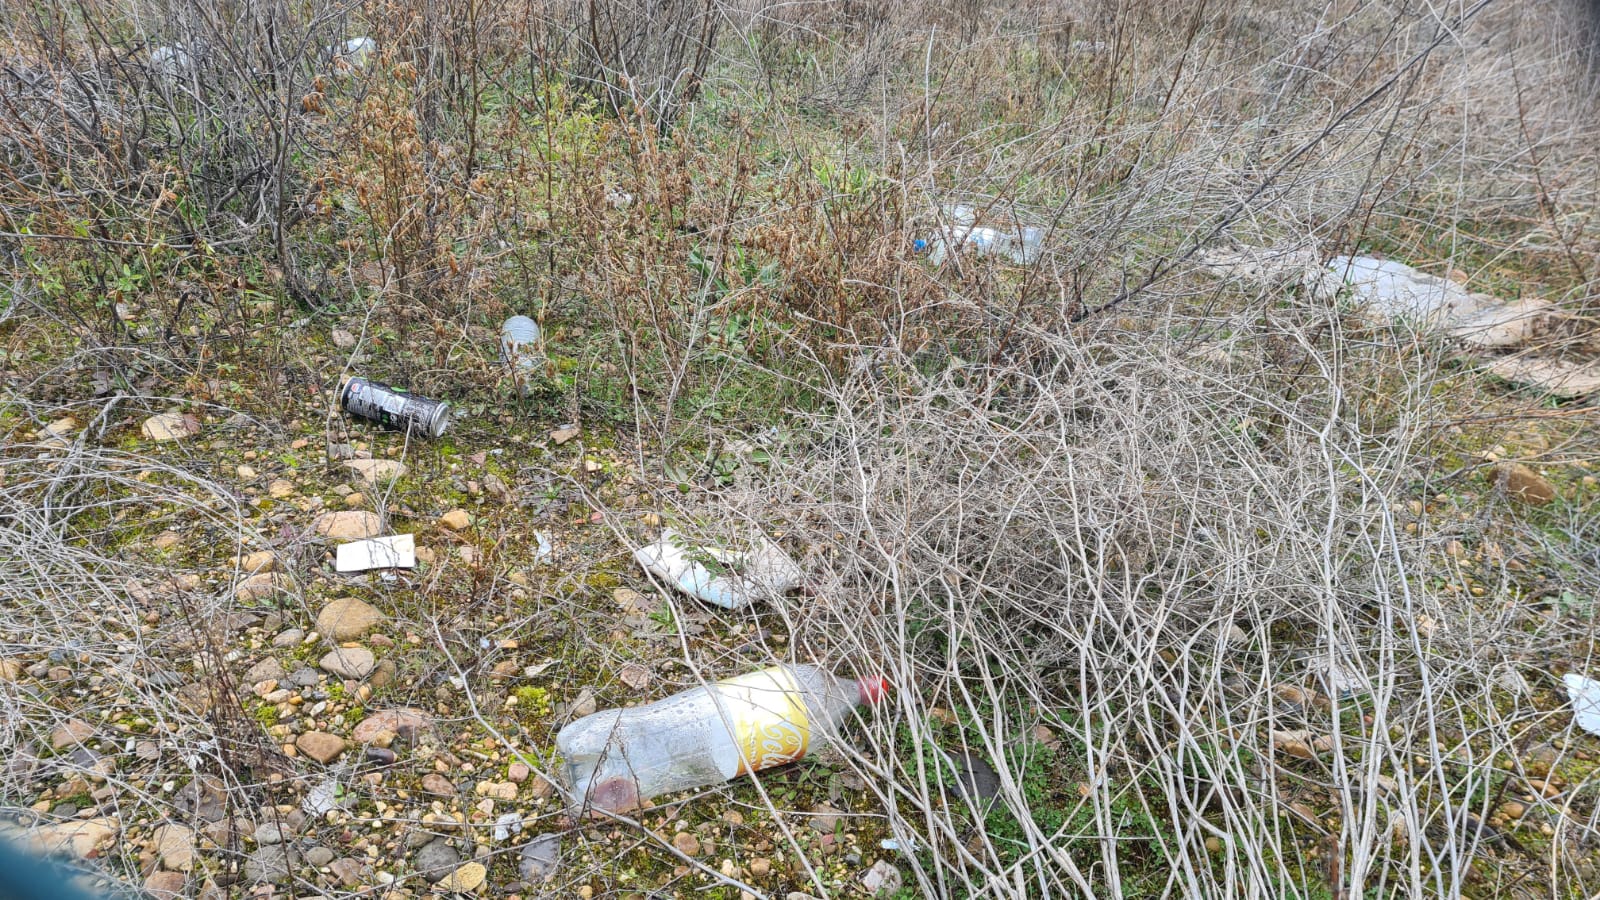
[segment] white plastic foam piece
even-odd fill
[[[414,536],[409,533],[356,541],[339,545],[336,551],[336,571],[342,573],[357,572],[383,568],[413,568],[416,563]]]

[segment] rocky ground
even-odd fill
[[[723,896],[806,896],[808,891],[893,894],[901,881],[859,780],[821,761],[801,763],[768,779],[793,811],[774,816],[745,787],[666,802],[623,824],[577,823],[565,813],[550,754],[558,727],[601,706],[653,700],[694,682],[686,659],[710,674],[737,673],[785,652],[787,635],[757,615],[676,609],[629,562],[619,536],[652,532],[662,518],[629,456],[570,427],[514,430],[466,421],[436,443],[336,420],[329,445],[324,394],[311,394],[281,428],[198,404],[177,413],[116,415],[106,440],[148,465],[135,477],[148,484],[181,484],[176,472],[204,473],[224,495],[191,502],[240,511],[234,533],[180,501],[133,504],[115,528],[118,552],[135,572],[116,599],[63,611],[90,647],[11,655],[0,661],[4,689],[29,716],[15,728],[7,782],[16,787],[7,832],[40,851],[58,853],[156,897],[383,896],[674,896],[719,887]],[[341,575],[332,566],[337,543],[389,534],[415,535],[417,568]],[[38,433],[68,449],[85,431],[69,414]],[[34,643],[20,630],[4,637],[13,647]]]

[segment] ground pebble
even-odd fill
[[[415,867],[429,883],[438,883],[455,870],[461,863],[460,855],[447,840],[434,840],[423,846],[418,852],[415,859]]]
[[[689,832],[678,832],[672,840],[673,846],[682,853],[691,857],[698,856],[701,851],[701,845],[699,839]]]
[[[559,834],[547,834],[535,838],[523,847],[520,854],[519,873],[522,879],[531,884],[539,884],[555,876],[559,870],[561,839]]]
[[[883,860],[877,860],[863,877],[862,883],[869,895],[874,896],[894,895],[903,887],[903,877],[897,868]]]

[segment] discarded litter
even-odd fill
[[[1310,661],[1309,667],[1321,680],[1326,694],[1343,699],[1349,699],[1360,693],[1368,692],[1366,683],[1360,672],[1349,669],[1323,657],[1317,657]]]
[[[507,319],[502,326],[500,350],[502,361],[509,370],[520,395],[526,396],[529,392],[541,361],[538,345],[541,335],[541,330],[535,321],[527,316],[517,315]]]
[[[1405,321],[1441,331],[1478,349],[1496,349],[1515,346],[1529,340],[1552,313],[1548,301],[1529,299],[1509,303],[1489,294],[1473,292],[1448,279],[1431,275],[1400,262],[1369,257],[1335,256],[1325,266],[1336,282],[1348,287],[1358,302],[1387,321]]]
[[[679,535],[671,528],[664,528],[658,541],[635,550],[635,559],[647,572],[665,581],[690,596],[727,609],[741,608],[759,596],[779,596],[797,587],[804,577],[799,565],[778,546],[764,537],[758,538],[755,548],[744,552],[732,552],[706,547],[698,548],[699,553],[731,570],[726,574],[714,574],[703,564],[692,557],[690,549],[679,543]]]
[[[303,810],[312,816],[319,818],[334,810],[353,806],[357,798],[353,792],[346,790],[337,780],[329,779],[319,783],[308,791],[302,803]]]
[[[526,678],[535,678],[559,663],[561,661],[554,659],[547,659],[539,663],[527,666],[523,670],[523,676]]]
[[[341,408],[351,416],[376,422],[387,427],[436,438],[443,435],[451,421],[448,403],[418,396],[382,383],[359,377],[351,377],[343,384],[339,400]]]
[[[942,264],[952,248],[970,248],[979,256],[1000,256],[1022,265],[1030,265],[1040,256],[1046,231],[1039,228],[1019,225],[1004,229],[977,225],[978,213],[970,206],[957,205],[945,208],[945,221],[931,237],[918,239],[913,242],[913,249],[919,253],[926,253],[934,265]]]
[[[1402,322],[1443,334],[1479,351],[1506,349],[1527,343],[1554,321],[1556,310],[1551,303],[1534,297],[1510,302],[1493,295],[1471,291],[1449,279],[1429,274],[1404,263],[1367,256],[1336,256],[1321,264],[1315,248],[1233,248],[1212,248],[1199,255],[1203,265],[1213,276],[1238,277],[1267,286],[1296,285],[1318,300],[1329,303],[1342,294],[1373,316],[1387,323]]]
[[[523,820],[521,814],[510,812],[500,816],[495,820],[492,833],[493,838],[496,843],[504,842],[514,834],[519,834],[523,829]]]
[[[1593,735],[1600,736],[1600,682],[1575,673],[1568,673],[1563,678],[1573,706],[1575,721],[1580,728]]]
[[[711,785],[748,773],[796,761],[837,738],[838,731],[857,706],[879,703],[888,689],[884,678],[843,679],[812,665],[783,665],[695,688],[646,706],[599,711],[566,725],[557,736],[557,745],[566,763],[563,774],[576,806],[621,812],[637,808],[643,801],[661,794]]]
[[[335,61],[336,65],[356,69],[363,68],[369,60],[377,51],[377,42],[371,38],[362,36],[350,39],[327,48],[327,54]]]
[[[553,561],[553,543],[551,534],[546,531],[535,531],[534,536],[536,543],[534,558],[535,564],[543,564]]]
[[[1319,302],[1329,303],[1343,294],[1374,317],[1388,323],[1406,323],[1454,339],[1468,349],[1484,352],[1526,348],[1533,353],[1541,351],[1541,337],[1560,321],[1561,312],[1554,304],[1534,297],[1512,301],[1468,290],[1448,279],[1431,275],[1399,262],[1363,256],[1337,256],[1323,264],[1315,247],[1233,247],[1210,248],[1198,254],[1202,267],[1214,276],[1238,278],[1265,287],[1295,286]],[[1600,363],[1520,354],[1494,357],[1483,362],[1484,370],[1510,382],[1539,390],[1559,398],[1577,398],[1600,392]]]
[[[952,767],[957,785],[964,799],[974,807],[986,807],[1000,792],[1000,778],[990,763],[980,755],[970,750],[944,751]]]
[[[381,568],[413,568],[416,563],[414,536],[410,534],[403,534],[356,541],[339,545],[336,550],[336,571],[341,573],[358,572]]]
[[[150,58],[150,67],[152,72],[166,79],[175,80],[187,77],[191,70],[192,61],[188,52],[182,46],[161,46],[152,51]]]

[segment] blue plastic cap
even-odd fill
[[[919,253],[927,251],[928,247],[928,242],[924,239],[918,238],[913,241],[913,251]]]

